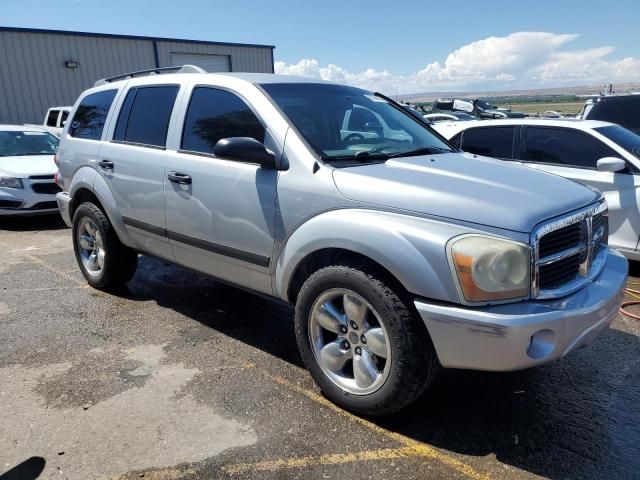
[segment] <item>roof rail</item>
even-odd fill
[[[181,65],[183,66],[163,67],[159,68],[136,71],[123,74],[98,80],[94,84],[95,87],[105,85],[112,82],[136,77],[140,76],[161,74],[164,73],[208,73],[203,68],[193,65]]]

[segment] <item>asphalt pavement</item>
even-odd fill
[[[0,220],[0,480],[44,478],[247,479],[417,479],[608,478],[625,479],[640,478],[640,322],[619,315],[611,329],[587,347],[547,366],[504,374],[446,370],[421,399],[403,412],[381,419],[359,417],[341,410],[323,397],[304,368],[296,349],[291,308],[155,259],[143,257],[133,281],[120,293],[105,293],[88,287],[76,265],[69,231],[56,216]]]

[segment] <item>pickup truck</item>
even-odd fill
[[[78,266],[90,286],[106,290],[123,286],[135,273],[139,254],[155,256],[295,306],[294,325],[299,351],[313,378],[330,399],[348,409],[369,415],[390,413],[406,406],[425,390],[441,367],[498,371],[524,369],[558,359],[595,339],[616,318],[627,276],[627,259],[607,246],[607,206],[600,192],[557,176],[460,151],[430,127],[384,95],[362,89],[309,79],[269,74],[207,74],[196,66],[127,74],[101,81],[80,96],[64,129],[56,158],[64,191],[56,195],[61,214],[71,231]]]
[[[61,134],[70,112],[72,108],[71,106],[63,106],[61,107],[52,107],[46,112],[43,123],[40,127],[48,131],[59,138]],[[27,124],[29,126],[35,126],[37,125]]]

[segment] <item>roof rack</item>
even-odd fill
[[[105,85],[112,82],[147,75],[154,75],[166,73],[208,73],[203,68],[193,65],[181,65],[183,66],[163,67],[159,68],[136,71],[123,74],[98,80],[95,82],[94,86],[98,86]]]

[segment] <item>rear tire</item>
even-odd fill
[[[382,272],[365,265],[334,265],[317,270],[304,282],[297,299],[295,313],[295,326],[297,341],[304,363],[323,392],[330,400],[350,410],[367,415],[384,415],[400,410],[418,397],[433,380],[440,367],[431,339],[410,298],[402,288]]]
[[[80,205],[74,213],[72,231],[74,251],[80,269],[88,283],[94,288],[107,290],[121,287],[129,281],[135,273],[137,266],[138,256],[137,252],[121,243],[116,234],[109,220],[102,210],[93,203],[85,202]]]

